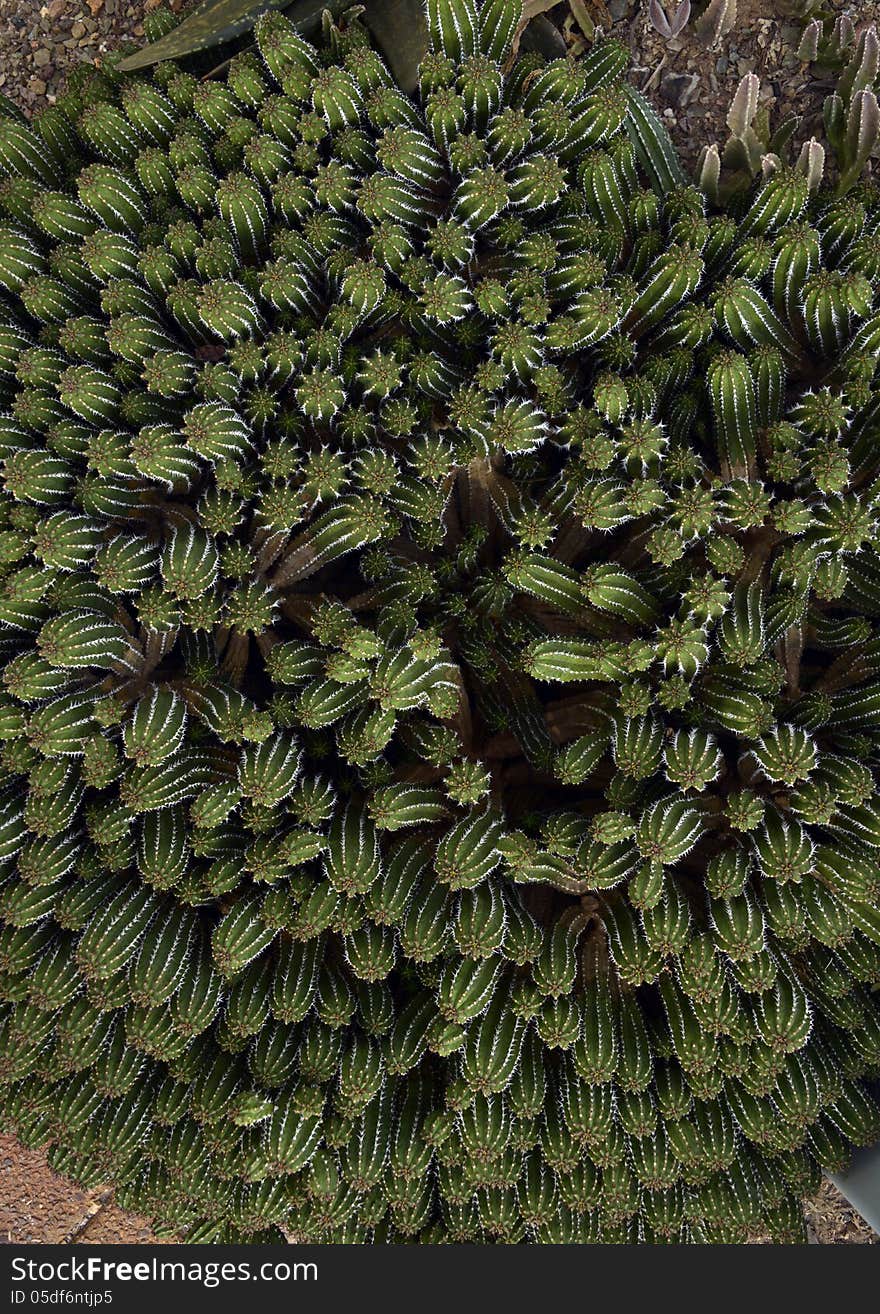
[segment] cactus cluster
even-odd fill
[[[258,21],[256,51],[236,55],[219,81],[161,64],[150,79],[102,73],[29,124],[0,119],[0,1116],[75,1180],[117,1183],[117,1200],[189,1239],[443,1242],[738,1241],[763,1228],[779,1241],[802,1237],[801,1198],[857,1145],[880,1137],[880,1112],[863,1081],[880,1069],[880,630],[879,195],[862,181],[835,196],[812,166],[769,161],[755,184],[723,201],[683,182],[650,114],[624,82],[626,51],[607,42],[576,63],[511,57],[521,10],[509,0],[428,0],[431,41],[414,98],[400,92],[356,21],[308,45],[277,12]]]

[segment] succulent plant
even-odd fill
[[[824,133],[836,166],[835,191],[840,197],[861,180],[865,167],[880,141],[880,114],[875,87],[880,66],[880,43],[874,23],[864,26],[857,39],[850,18],[840,15],[825,38],[823,24],[816,18],[807,25],[797,54],[804,62],[817,61],[841,70],[836,88],[823,102]],[[716,143],[703,146],[697,169],[700,185],[716,204],[730,200],[733,193],[749,189],[760,173],[766,176],[780,165],[791,143],[799,122],[797,114],[789,114],[771,134],[767,107],[760,107],[761,78],[750,72],[741,79],[726,118],[731,135],[721,152]],[[807,175],[811,192],[819,188],[825,171],[826,153],[824,145],[814,137],[802,145],[795,167]]]
[[[678,37],[685,29],[690,18],[691,8],[690,0],[680,0],[673,9],[668,12],[661,0],[649,0],[648,9],[648,17],[653,29],[667,40],[672,40]]]
[[[402,95],[355,21],[308,45],[277,12],[258,21],[257,52],[236,55],[218,82],[160,64],[151,80],[104,73],[28,124],[0,120],[1,623],[0,951],[2,1119],[77,1181],[116,1181],[118,1200],[192,1241],[302,1239],[321,1241],[737,1241],[764,1227],[779,1241],[802,1238],[801,1196],[880,1131],[880,1112],[862,1080],[879,1069],[880,617],[875,291],[880,280],[880,202],[865,183],[836,198],[782,163],[724,207],[676,177],[669,146],[622,81],[627,53],[612,41],[576,63],[510,57],[521,9],[507,0],[429,0],[430,45],[415,98]]]

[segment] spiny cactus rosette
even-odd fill
[[[150,79],[101,74],[30,125],[0,122],[2,553],[2,1108],[4,1121],[80,1183],[116,1182],[118,1201],[193,1241],[646,1242],[803,1238],[800,1199],[880,1128],[864,1079],[880,1067],[880,794],[880,559],[878,555],[880,203],[864,183],[838,198],[781,164],[720,213],[691,185],[651,191],[637,161],[660,147],[622,83],[627,52],[608,42],[577,63],[509,59],[519,6],[430,0],[431,45],[414,99],[402,93],[356,23],[313,48],[273,13],[219,82],[160,65]]]

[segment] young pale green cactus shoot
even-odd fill
[[[0,1111],[60,1171],[86,1184],[115,1181],[118,1201],[193,1241],[521,1242],[801,1240],[801,1199],[857,1145],[880,1138],[880,1111],[862,1081],[880,1068],[880,761],[879,391],[880,196],[865,182],[824,190],[811,149],[794,168],[766,155],[740,188],[688,185],[651,112],[624,81],[626,50],[607,41],[576,62],[513,55],[521,8],[508,0],[428,0],[431,41],[413,98],[402,93],[356,20],[311,46],[276,12],[216,81],[160,64],[150,78],[93,73],[31,124],[0,117]],[[862,169],[864,143],[838,114],[847,170]],[[746,105],[740,126],[742,169],[754,136]]]

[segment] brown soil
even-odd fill
[[[806,1206],[807,1225],[819,1244],[878,1244],[880,1238],[859,1214],[829,1181],[825,1181],[817,1194]]]
[[[84,1191],[62,1178],[51,1169],[43,1151],[24,1148],[12,1136],[0,1134],[0,1243],[91,1244],[159,1244],[146,1220],[120,1210],[113,1201],[111,1188],[105,1187]]]

